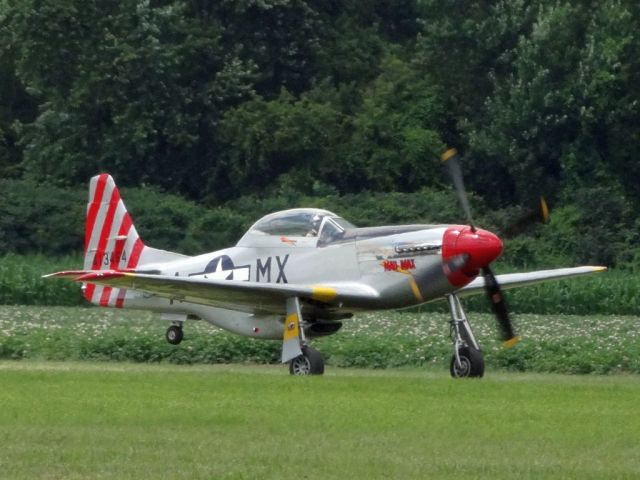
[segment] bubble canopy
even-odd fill
[[[282,211],[267,215],[256,222],[247,232],[238,243],[238,246],[248,246],[256,242],[261,243],[258,239],[266,237],[277,237],[281,242],[281,237],[294,237],[312,240],[322,239],[326,241],[348,229],[355,228],[354,225],[328,210],[309,208],[301,208]],[[309,241],[302,243],[308,245]]]

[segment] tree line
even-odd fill
[[[554,207],[551,225],[529,231],[508,242],[507,260],[519,265],[565,262],[595,262],[632,268],[640,268],[640,224],[637,213],[640,202],[638,149],[640,144],[639,4],[629,0],[578,1],[378,0],[241,0],[226,2],[207,0],[90,0],[0,0],[0,224],[0,249],[62,254],[79,247],[65,232],[81,229],[79,225],[51,221],[85,195],[87,179],[106,170],[139,201],[135,220],[149,224],[155,243],[173,241],[191,251],[228,244],[257,216],[273,208],[313,205],[330,207],[359,224],[431,221],[464,221],[438,157],[445,147],[455,145],[463,155],[465,180],[480,222],[499,231],[543,194]],[[59,234],[54,241],[39,241],[49,227]],[[156,223],[161,213],[174,222],[163,230]]]

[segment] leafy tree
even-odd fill
[[[308,88],[318,67],[317,60],[320,49],[320,39],[325,28],[316,7],[311,2],[300,0],[243,0],[234,2],[211,3],[208,10],[213,13],[212,18],[218,19],[223,26],[222,34],[225,45],[240,56],[256,66],[255,88],[258,93],[267,97],[277,94],[282,87],[298,95]]]
[[[28,93],[15,74],[15,51],[10,42],[0,43],[0,178],[16,177],[20,175],[21,152],[19,147],[17,134],[14,128],[14,121],[32,121],[37,112],[35,100]],[[0,39],[4,38],[9,9],[6,2],[0,2]]]
[[[473,184],[481,194],[492,193],[493,200],[525,202],[540,195],[559,191],[563,153],[580,131],[577,115],[579,100],[576,94],[577,67],[582,56],[584,41],[584,24],[590,13],[588,6],[574,6],[565,2],[540,9],[530,36],[521,37],[514,52],[513,71],[507,78],[494,78],[495,93],[487,102],[487,112],[471,130],[469,134],[472,157],[470,173],[475,180]]]
[[[325,33],[322,37],[319,55],[318,80],[323,81],[329,79],[334,87],[341,89],[346,85],[356,85],[359,90],[375,79],[381,72],[381,62],[388,50],[393,47],[400,47],[406,58],[411,56],[418,28],[418,6],[416,0],[377,0],[364,2],[356,0],[347,0],[340,2],[321,2],[318,7],[325,25]]]
[[[424,79],[417,76],[406,63],[391,54],[381,66],[383,72],[364,92],[359,106],[351,113],[352,104],[345,106],[340,91],[321,84],[298,99],[284,90],[278,99],[270,101],[258,98],[229,112],[221,125],[222,138],[228,143],[223,171],[228,177],[224,180],[236,190],[251,187],[263,189],[278,183],[277,178],[284,174],[303,192],[310,192],[314,181],[333,186],[338,192],[355,192],[365,189],[389,191],[398,190],[409,191],[425,185],[441,185],[441,169],[436,158],[442,147],[436,127],[442,121],[443,107],[437,90]]]
[[[564,188],[579,188],[605,182],[615,187],[617,175],[632,194],[638,190],[621,171],[635,168],[630,159],[634,147],[621,147],[621,140],[637,137],[637,65],[631,59],[638,48],[632,33],[637,26],[637,18],[629,5],[618,2],[573,5],[570,1],[539,9],[535,25],[530,36],[522,37],[513,53],[514,58],[512,75],[504,78],[494,77],[495,94],[487,101],[486,114],[476,119],[476,124],[468,131],[473,156],[472,173],[480,192],[497,191],[502,201],[523,201],[541,192],[559,192]]]
[[[202,172],[207,170],[215,152],[215,128],[223,110],[250,94],[252,68],[224,50],[221,44],[222,27],[218,21],[187,17],[182,2],[169,2],[159,7],[147,2],[93,2],[88,4],[74,0],[40,2],[27,1],[15,6],[8,25],[17,53],[17,72],[22,81],[41,96],[40,112],[35,122],[22,124],[21,141],[25,149],[25,167],[30,177],[71,183],[83,182],[98,170],[110,170],[124,184],[150,182],[196,196],[204,183]]]
[[[363,105],[353,118],[353,134],[344,153],[344,162],[339,168],[345,184],[343,191],[358,191],[364,189],[388,191],[412,191],[426,185],[437,186],[442,185],[442,171],[438,158],[443,149],[438,129],[444,122],[444,103],[439,89],[396,56],[388,55],[381,65],[382,72],[363,94]]]
[[[501,79],[512,71],[513,51],[522,36],[526,36],[531,29],[535,16],[537,1],[518,0],[503,2],[488,2],[476,0],[423,0],[419,7],[422,28],[416,40],[416,52],[412,63],[424,75],[428,75],[446,94],[447,124],[442,136],[447,143],[464,147],[466,142],[460,134],[465,124],[476,119],[482,112],[485,101],[493,95],[495,78]]]
[[[273,185],[278,177],[286,173],[296,178],[300,191],[308,191],[314,180],[323,178],[322,174],[328,170],[334,172],[337,166],[334,159],[335,144],[342,141],[344,116],[328,102],[305,95],[297,99],[284,89],[278,98],[268,101],[259,97],[227,113],[221,125],[221,139],[227,144],[225,160],[221,165],[219,181],[212,189],[220,194],[225,193],[225,185],[237,193],[247,192],[252,189],[263,189]]]
[[[617,0],[610,0],[596,3],[590,20],[587,25],[584,53],[578,67],[578,85],[581,101],[579,111],[580,133],[573,151],[567,155],[564,164],[571,184],[613,183],[620,182],[628,196],[635,201],[636,207],[640,206],[640,190],[637,180],[640,176],[640,166],[637,160],[640,155],[640,66],[637,60],[640,50],[640,42],[636,34],[640,26],[640,9],[635,2],[624,2]],[[584,159],[595,156],[589,169]]]
[[[0,179],[0,252],[31,253],[42,253],[50,255],[62,255],[83,250],[84,217],[86,206],[86,193],[70,189],[63,189],[49,185],[39,185],[32,181],[8,179]]]

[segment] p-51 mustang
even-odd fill
[[[483,357],[458,297],[485,291],[494,308],[502,339],[508,347],[518,341],[503,301],[500,286],[513,287],[601,271],[604,267],[578,267],[494,276],[488,265],[502,253],[503,244],[495,234],[473,226],[454,150],[442,157],[448,161],[470,225],[413,225],[358,228],[336,214],[320,209],[291,209],[270,214],[257,221],[234,247],[193,257],[147,247],[141,240],[111,176],[103,174],[91,178],[86,222],[84,270],[53,273],[48,276],[63,277],[82,283],[85,299],[104,307],[143,309],[159,312],[172,323],[165,335],[172,345],[182,342],[184,321],[202,319],[234,333],[260,339],[278,339],[283,342],[281,360],[289,363],[290,373],[301,375],[324,373],[324,361],[319,352],[308,345],[308,339],[337,333],[344,321],[358,312],[409,307],[444,298],[450,307],[453,348],[450,370],[453,377],[481,377],[485,371]]]

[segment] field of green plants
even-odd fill
[[[278,363],[281,343],[249,339],[225,332],[204,322],[193,322],[185,324],[185,340],[178,346],[169,345],[163,337],[168,323],[148,312],[94,308],[23,306],[0,306],[0,359],[74,360],[101,360],[143,362],[164,362],[182,364],[207,363]],[[515,348],[504,350],[497,339],[493,315],[475,312],[470,317],[476,335],[483,348],[488,370],[501,370],[570,373],[640,373],[640,318],[631,316],[607,315],[586,316],[521,314],[515,317],[516,326],[524,338]],[[441,304],[441,312],[382,312],[359,315],[346,322],[342,330],[333,336],[317,339],[312,343],[323,353],[330,367],[360,367],[365,368],[418,367],[440,371],[447,369],[451,351],[448,333],[448,315]]]
[[[79,269],[82,265],[82,260],[80,256],[52,257],[44,255],[36,255],[24,256],[8,254],[0,257],[0,305],[86,305],[78,287],[71,282],[57,281],[42,278],[42,275],[62,270]]]

